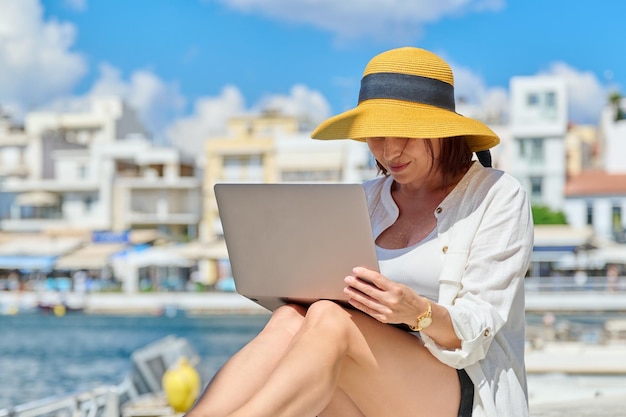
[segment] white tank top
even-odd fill
[[[382,275],[393,281],[407,285],[421,295],[437,303],[439,288],[439,276],[442,268],[436,228],[425,238],[419,242],[406,248],[396,249],[387,249],[376,246],[380,271]]]

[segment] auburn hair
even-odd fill
[[[425,144],[431,159],[431,169],[437,169],[441,171],[443,177],[442,188],[445,189],[450,184],[451,180],[455,178],[461,173],[467,170],[472,161],[472,153],[466,140],[462,137],[451,137],[449,138],[431,139],[434,140],[439,140],[441,149],[439,159],[435,158],[433,146],[431,140],[425,140]],[[377,160],[376,161],[378,172],[383,175],[388,176],[389,174],[385,167]]]

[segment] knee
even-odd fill
[[[326,339],[335,337],[338,340],[345,340],[349,327],[352,323],[349,313],[341,306],[334,302],[325,300],[321,300],[312,304],[307,311],[305,319],[305,325],[308,329],[312,328],[323,332]]]
[[[294,335],[299,330],[302,325],[306,312],[305,308],[297,305],[287,304],[289,305],[284,305],[274,310],[270,319],[265,327],[267,329],[279,329],[288,331]]]

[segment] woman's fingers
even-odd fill
[[[345,277],[345,282],[347,286],[344,290],[348,297],[351,305],[384,323],[390,323],[403,322],[407,316],[414,316],[415,306],[415,299],[419,295],[404,285],[392,282],[378,272],[365,268],[359,267],[353,269],[353,275]]]
[[[371,271],[375,274],[364,276],[349,276],[344,279],[347,285],[344,291],[349,298],[350,304],[362,311],[383,322],[387,322],[389,316],[392,312],[388,306],[383,302],[384,292],[373,283],[374,282],[367,277],[376,278],[377,272]]]
[[[374,270],[369,269],[362,267],[355,267],[352,272],[354,277],[357,277],[364,281],[369,283],[382,290],[386,290],[387,285],[390,281],[385,277],[378,272]]]

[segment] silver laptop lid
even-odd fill
[[[297,302],[308,304],[319,299],[346,300],[343,290],[346,284],[342,281],[356,265],[378,270],[378,265],[364,190],[360,184],[237,184],[223,183],[214,186],[225,239],[237,292],[271,310],[287,302]]]

